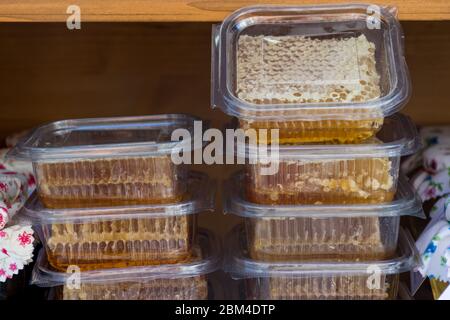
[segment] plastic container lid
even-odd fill
[[[249,120],[261,119],[268,120],[370,119],[395,113],[405,104],[410,95],[410,80],[404,56],[402,29],[396,17],[395,8],[366,4],[334,4],[329,5],[295,6],[253,6],[239,9],[226,18],[221,25],[213,29],[212,50],[212,105],[221,107],[227,114]],[[352,101],[314,102],[296,102],[280,103],[272,99],[260,105],[240,98],[236,93],[238,86],[238,59],[243,56],[238,54],[238,43],[242,35],[262,42],[260,47],[256,45],[257,50],[248,50],[252,64],[259,63],[264,77],[258,81],[253,79],[252,85],[261,85],[272,87],[291,85],[304,85],[308,86],[323,85],[358,84],[365,76],[359,64],[366,58],[363,51],[373,46],[377,72],[380,76],[378,97],[359,102]],[[294,52],[290,44],[286,43],[286,37],[300,36],[313,44],[322,41],[339,40],[335,43],[330,43],[324,52],[311,54],[305,58],[314,59],[319,56],[325,59],[322,63],[331,69],[327,74],[321,66],[314,74],[310,69],[314,67],[314,63],[302,62],[300,66],[289,64],[285,67],[278,65],[286,56],[286,52],[292,56]],[[270,48],[281,44],[285,51],[281,56],[274,56]],[[340,57],[341,49],[336,43],[343,45],[354,55],[349,57]],[[344,74],[334,72],[343,60],[347,61],[342,68]],[[342,110],[356,109],[363,112],[342,112]],[[263,59],[259,59],[255,52],[260,49]],[[298,75],[303,75],[305,79],[298,80]],[[249,73],[241,70],[245,75]]]
[[[199,246],[194,249],[194,258],[189,262],[173,264],[151,265],[147,266],[109,269],[102,269],[91,271],[84,271],[80,273],[80,281],[83,283],[100,283],[109,282],[140,281],[158,279],[173,279],[190,277],[204,275],[214,272],[221,266],[221,246],[217,238],[210,232],[206,230],[199,230]],[[64,285],[74,274],[54,271],[48,264],[45,252],[43,248],[39,253],[33,272],[31,283],[43,287],[50,287]]]
[[[72,223],[84,223],[92,221],[107,220],[107,221],[131,218],[153,218],[184,215],[194,214],[206,211],[213,211],[216,185],[215,181],[209,179],[206,174],[198,172],[190,172],[188,187],[188,198],[178,203],[168,204],[137,205],[106,207],[82,208],[58,209],[50,209],[43,207],[35,192],[25,204],[20,215],[22,220],[29,221],[34,225],[40,225],[69,222]]]
[[[420,265],[420,259],[415,247],[414,242],[410,235],[402,229],[399,235],[398,255],[393,259],[363,262],[330,262],[312,261],[304,262],[298,261],[276,262],[266,262],[253,260],[249,258],[245,248],[245,238],[242,225],[235,228],[229,236],[227,243],[229,243],[227,254],[227,261],[224,268],[226,272],[230,273],[233,279],[276,277],[282,276],[287,277],[305,277],[337,275],[350,275],[367,274],[368,270],[374,270],[374,267],[381,274],[397,274],[413,270]]]
[[[199,119],[191,116],[179,114],[164,115],[85,119],[57,121],[37,128],[21,141],[9,152],[7,156],[15,159],[36,161],[43,160],[63,160],[73,158],[88,158],[130,156],[159,156],[181,151],[180,141],[171,141],[171,134],[175,129],[182,128],[188,130],[193,135],[194,121]],[[191,141],[183,141],[183,143],[191,143]]]
[[[298,218],[312,217],[321,218],[350,217],[374,216],[375,217],[395,217],[407,215],[425,218],[423,211],[421,200],[404,176],[400,178],[396,195],[394,201],[386,203],[376,204],[327,205],[263,205],[250,202],[245,200],[244,195],[244,174],[241,172],[236,172],[225,184],[224,189],[226,193],[224,197],[224,212],[230,213],[247,218],[281,218],[285,217]]]
[[[281,145],[274,147],[267,147],[263,145],[247,144],[243,146],[238,143],[236,149],[236,153],[239,158],[248,158],[253,161],[260,159],[266,161],[281,160],[312,160],[335,159],[347,159],[373,157],[398,157],[408,155],[414,153],[421,148],[421,140],[414,122],[407,116],[400,114],[396,114],[386,118],[383,127],[376,137],[378,139],[370,139],[358,144],[315,144],[293,145]]]

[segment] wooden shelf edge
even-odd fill
[[[0,22],[65,22],[70,15],[66,12],[69,5],[78,5],[81,10],[81,22],[187,22],[202,21],[214,22],[221,21],[229,14],[239,8],[250,5],[261,4],[310,4],[343,3],[339,0],[280,0],[264,1],[258,0],[254,1],[248,0],[171,0],[2,0],[0,4]],[[376,0],[377,4],[394,6],[398,8],[400,20],[450,20],[450,0],[430,0],[425,4],[420,0]]]

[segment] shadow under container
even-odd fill
[[[154,265],[116,269],[102,269],[94,271],[83,271],[77,274],[54,271],[48,263],[43,249],[40,253],[35,266],[31,283],[43,287],[51,288],[49,298],[60,300],[201,300],[210,298],[214,291],[210,289],[209,276],[221,266],[221,254],[220,245],[215,237],[209,232],[201,230],[198,237],[198,245],[193,247],[193,255],[188,261],[171,264]],[[70,281],[78,276],[76,281]]]
[[[231,249],[225,269],[229,272],[232,278],[244,284],[239,287],[244,288],[246,299],[251,300],[380,300],[396,299],[400,282],[400,274],[411,271],[418,266],[419,259],[414,249],[414,243],[405,232],[401,232],[397,255],[391,259],[362,262],[338,262],[310,261],[266,262],[249,259],[245,246],[245,239],[241,236],[233,233],[233,238],[243,240],[240,244],[235,242]]]
[[[215,184],[204,174],[192,172],[190,175],[186,199],[178,203],[114,207],[71,209],[45,209],[36,196],[32,196],[25,205],[23,212],[24,217],[32,222],[46,250],[49,263],[55,270],[65,271],[70,266],[74,265],[84,270],[111,268],[122,268],[133,266],[180,262],[190,260],[192,253],[192,247],[196,240],[197,228],[197,215],[202,212],[214,210],[214,194]]]
[[[226,18],[223,23],[213,28],[212,51],[212,107],[219,107],[226,113],[239,119],[241,127],[245,129],[279,129],[279,137],[268,140],[282,144],[320,143],[353,143],[372,137],[383,126],[383,118],[399,111],[409,98],[411,89],[409,75],[404,56],[402,30],[393,8],[364,4],[335,4],[316,6],[256,6],[239,9]]]
[[[19,296],[25,289],[27,285],[27,282],[25,270],[20,270],[18,274],[9,279],[3,282],[0,282],[0,301],[6,300],[13,299]]]
[[[375,137],[358,144],[334,145],[281,145],[277,147],[271,146],[264,154],[265,146],[250,144],[236,150],[239,158],[245,160],[246,182],[244,186],[249,200],[256,203],[265,204],[372,204],[392,201],[396,191],[399,173],[399,168],[401,157],[416,152],[421,144],[416,128],[410,118],[399,113],[385,119],[385,123],[382,130]]]
[[[420,199],[405,178],[401,178],[396,196],[392,202],[388,203],[368,205],[260,205],[247,201],[242,188],[244,181],[243,173],[239,172],[232,176],[225,186],[226,193],[224,207],[226,212],[234,214],[243,218],[249,257],[256,260],[278,261],[291,260],[299,260],[364,261],[378,259],[385,259],[393,257],[397,248],[401,216],[425,217],[422,208]]]
[[[37,183],[37,191],[42,204],[48,208],[67,208],[162,203],[180,202],[186,191],[186,182],[187,171],[184,164],[176,165],[172,160],[171,155],[180,151],[180,142],[171,142],[171,133],[177,129],[184,129],[192,133],[195,118],[191,116],[172,114],[166,115],[68,120],[58,121],[39,127],[21,141],[8,153],[8,157],[32,162]],[[193,141],[182,141],[190,145]]]

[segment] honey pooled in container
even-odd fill
[[[394,197],[397,178],[394,174],[397,163],[389,158],[356,158],[352,159],[308,160],[280,160],[276,174],[261,174],[261,170],[267,166],[260,163],[246,165],[246,194],[249,201],[260,204],[360,204],[390,202]]]
[[[84,159],[55,162],[35,162],[35,170],[38,182],[38,195],[46,208],[68,208],[93,207],[138,204],[168,203],[181,201],[185,191],[185,184],[183,180],[185,176],[185,168],[175,165],[171,160],[170,155],[161,156],[91,159]]]
[[[364,34],[360,35],[330,38],[289,35],[285,36],[243,35],[239,36],[237,47],[236,71],[236,96],[243,101],[258,105],[265,117],[270,115],[281,120],[250,119],[244,116],[240,118],[241,127],[245,129],[279,129],[279,144],[289,144],[326,142],[343,143],[358,142],[373,136],[383,125],[383,114],[381,110],[369,110],[357,107],[347,108],[321,109],[321,104],[328,104],[359,103],[381,98],[380,76],[377,70],[375,55],[375,44],[369,41]],[[290,104],[303,104],[314,105],[314,108],[297,109],[293,111],[283,107]],[[289,120],[294,116],[303,120]],[[270,110],[266,110],[265,105],[270,105]],[[276,105],[280,106],[280,110],[276,110]]]
[[[49,264],[57,270],[64,271],[71,265],[77,265],[82,270],[117,268],[166,263],[175,263],[189,259],[191,254],[191,249],[195,234],[196,222],[195,214],[154,218],[124,218],[116,220],[97,221],[80,223],[61,223],[45,225],[42,227],[46,240],[47,255]]]
[[[86,283],[81,283],[79,289],[68,288],[67,286],[57,287],[56,299],[63,300],[206,300],[208,297],[208,284],[205,276],[200,275],[198,276],[170,279],[163,279],[145,280],[126,282]]]

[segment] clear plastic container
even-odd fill
[[[183,128],[192,132],[195,118],[184,115],[158,115],[152,116],[67,120],[55,122],[39,127],[18,143],[7,155],[13,158],[32,161],[37,182],[38,194],[43,204],[49,208],[64,208],[140,204],[165,203],[180,201],[186,191],[185,178],[187,173],[184,165],[174,165],[170,155],[180,151],[180,142],[171,142],[171,134],[174,129]]]
[[[169,263],[175,263],[190,259],[197,232],[197,215],[202,212],[214,210],[214,194],[215,184],[207,178],[204,174],[192,172],[189,179],[187,199],[178,203],[131,206],[71,209],[45,209],[36,196],[32,196],[24,206],[23,219],[31,220],[46,249],[49,263],[55,269],[65,271],[70,265],[75,265],[84,270],[111,268],[122,268],[130,266]]]
[[[226,113],[239,118],[242,128],[265,129],[279,129],[279,144],[290,143],[333,142],[357,142],[373,136],[382,126],[384,117],[397,112],[407,101],[410,95],[410,81],[403,50],[403,34],[394,9],[366,4],[335,4],[316,6],[256,6],[239,9],[226,18],[222,24],[213,29],[212,54],[212,105],[219,107]]]
[[[105,269],[75,273],[55,272],[47,262],[45,253],[42,249],[39,255],[34,269],[31,283],[43,287],[53,287],[53,299],[70,300],[194,300],[207,299],[212,294],[208,288],[208,277],[221,266],[221,254],[220,245],[212,234],[203,230],[199,232],[199,245],[194,247],[193,255],[189,261],[183,263],[146,266],[117,269]]]
[[[376,203],[388,202],[392,200],[396,191],[401,156],[413,153],[420,147],[420,142],[415,125],[409,118],[400,114],[396,114],[385,119],[385,124],[377,136],[359,144],[335,145],[282,145],[265,155],[261,151],[261,146],[248,144],[245,148],[238,148],[237,153],[240,158],[246,157],[246,174],[247,180],[245,186],[248,199],[253,202],[263,204],[335,204]]]
[[[334,299],[350,300],[355,299],[359,300],[364,299],[376,300],[396,299],[398,291],[400,274],[414,269],[418,264],[419,259],[415,249],[413,240],[404,232],[400,232],[400,239],[396,257],[386,260],[377,260],[365,262],[333,262],[315,261],[265,262],[249,259],[245,247],[245,239],[242,234],[242,230],[236,229],[237,234],[233,234],[228,242],[230,251],[225,268],[232,278],[243,282],[247,299],[276,300]],[[233,243],[233,239],[241,240]]]
[[[231,213],[243,217],[246,231],[248,252],[250,257],[257,260],[278,261],[295,259],[308,260],[362,261],[367,260],[391,258],[396,252],[400,221],[401,216],[407,215],[424,218],[421,201],[404,177],[400,181],[399,186],[395,199],[389,203],[369,205],[259,205],[246,200],[243,190],[244,178],[241,172],[231,177],[224,187],[226,191],[224,209],[227,213]]]

